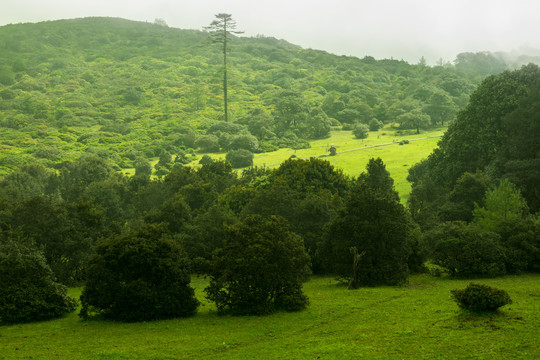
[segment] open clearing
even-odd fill
[[[205,301],[202,290],[207,284],[207,279],[194,278],[193,285],[202,304],[197,315],[191,318],[142,323],[119,323],[108,321],[81,321],[76,314],[52,321],[0,327],[0,359],[289,359],[512,359],[540,359],[540,275],[533,274],[475,281],[507,290],[513,300],[513,304],[505,307],[494,315],[482,316],[472,315],[461,311],[450,297],[450,289],[466,287],[470,280],[451,280],[423,275],[412,276],[408,285],[399,287],[364,288],[351,292],[330,277],[314,277],[304,285],[311,302],[307,310],[296,313],[281,313],[260,317],[242,317],[218,316],[213,305]],[[72,295],[78,295],[81,289],[71,289]]]
[[[363,172],[370,158],[380,157],[384,162],[394,181],[395,188],[404,204],[408,198],[411,188],[410,184],[406,179],[410,167],[429,156],[437,144],[446,128],[442,128],[429,131],[424,131],[419,134],[411,132],[407,135],[396,135],[396,130],[385,128],[375,132],[370,132],[367,139],[355,139],[351,131],[345,131],[335,130],[331,132],[330,138],[311,141],[309,149],[300,149],[296,150],[288,148],[266,153],[256,154],[254,160],[254,166],[276,167],[294,154],[297,158],[322,157],[335,167],[343,170],[345,174],[356,177]],[[338,154],[334,156],[324,156],[329,154],[329,148],[332,143],[337,147]],[[225,159],[225,153],[208,154],[214,159]],[[399,145],[400,140],[410,140],[409,144]]]

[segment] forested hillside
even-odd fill
[[[126,322],[193,316],[201,303],[191,285],[191,273],[209,276],[206,296],[220,313],[255,315],[304,310],[310,303],[302,284],[312,274],[331,275],[347,281],[350,288],[406,284],[410,273],[422,272],[453,277],[490,277],[540,270],[540,142],[539,122],[540,68],[533,64],[505,72],[491,53],[460,54],[454,66],[411,65],[402,61],[349,58],[301,48],[272,38],[233,38],[229,50],[229,122],[223,121],[223,54],[205,32],[171,29],[161,24],[138,23],[119,19],[92,18],[35,24],[11,25],[0,28],[0,170],[0,324],[56,318],[77,308],[64,285],[83,284],[80,317],[105,317]],[[280,148],[305,148],[330,135],[330,129],[349,129],[360,140],[371,130],[388,140],[388,133],[410,129],[410,133],[441,125],[449,126],[434,152],[409,170],[412,192],[405,208],[382,158],[373,156],[362,171],[352,176],[319,156],[306,159],[291,155],[274,168],[239,165],[230,154],[248,157]],[[207,153],[227,152],[226,161],[208,157]],[[406,151],[397,150],[398,157],[407,157]],[[135,174],[119,170],[135,167]],[[183,166],[197,159],[197,166]],[[246,167],[241,173],[232,167]]]
[[[460,70],[450,65],[431,67],[409,64],[403,61],[337,56],[321,51],[302,49],[283,40],[265,37],[234,37],[229,50],[229,101],[232,124],[222,125],[222,56],[220,47],[210,41],[208,33],[202,31],[173,29],[162,25],[129,21],[115,18],[87,18],[30,24],[7,25],[0,28],[0,174],[8,173],[24,164],[37,162],[58,169],[65,160],[73,160],[88,152],[110,159],[117,169],[134,167],[134,161],[158,156],[162,153],[180,155],[184,162],[190,162],[193,153],[244,148],[254,152],[269,151],[282,147],[306,147],[308,139],[326,137],[332,126],[348,126],[351,130],[358,122],[376,127],[392,122],[403,128],[424,128],[449,122],[458,110],[464,107],[480,76],[471,65],[478,57],[461,57]]]

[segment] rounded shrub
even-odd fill
[[[230,313],[234,315],[258,315],[270,313],[275,310],[296,311],[303,309],[308,305],[308,299],[302,290],[302,285],[306,272],[306,268],[309,264],[309,257],[305,251],[303,241],[301,237],[289,231],[287,223],[285,219],[273,216],[266,220],[258,215],[251,215],[241,222],[227,228],[223,247],[214,252],[210,265],[210,284],[205,290],[208,299],[216,303],[218,311],[222,313]]]
[[[433,263],[442,267],[448,270],[450,276],[464,278],[469,277],[493,277],[506,274],[506,251],[500,242],[500,237],[496,234],[482,229],[475,225],[458,222],[451,223],[447,222],[440,225],[431,230],[424,233],[421,246]]]
[[[354,127],[353,132],[355,138],[360,139],[364,139],[368,137],[369,133],[369,129],[367,125],[363,124],[358,124]]]
[[[486,285],[471,283],[464,289],[457,289],[451,290],[452,296],[460,308],[475,312],[492,312],[505,305],[513,303],[508,293],[504,290],[497,289]]]
[[[45,320],[58,317],[75,310],[78,302],[67,295],[67,288],[54,280],[53,272],[47,264],[44,256],[38,249],[10,240],[0,240],[0,322],[11,323]]]
[[[369,123],[369,131],[377,131],[383,127],[384,125],[383,123],[375,118],[373,118]]]
[[[194,296],[194,290],[190,286],[190,275],[188,267],[188,261],[180,247],[167,236],[166,225],[148,225],[139,231],[112,237],[105,240],[96,247],[96,254],[89,262],[87,270],[87,282],[81,296],[82,309],[79,315],[84,318],[99,314],[111,319],[126,321],[143,321],[190,316],[195,313],[199,303]]]
[[[253,153],[247,150],[243,149],[233,150],[226,154],[226,160],[230,162],[233,168],[238,168],[252,166],[254,157]]]

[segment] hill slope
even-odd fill
[[[109,158],[121,168],[132,167],[135,157],[155,157],[164,149],[173,154],[194,147],[195,138],[222,118],[221,52],[202,31],[173,29],[157,25],[112,18],[85,18],[29,24],[0,26],[0,174],[4,174],[26,163],[37,161],[51,167],[58,167],[63,161],[77,158],[82,152],[95,152]],[[234,38],[230,49],[229,88],[230,111],[234,120],[242,123],[241,132],[251,131],[258,139],[261,150],[290,145],[277,138],[303,136],[298,128],[280,132],[276,128],[275,102],[286,89],[306,103],[309,116],[323,114],[333,126],[358,122],[368,123],[374,118],[384,123],[392,122],[401,114],[417,109],[431,115],[431,123],[445,122],[443,111],[451,115],[465,105],[475,85],[471,80],[451,67],[430,67],[411,65],[402,61],[336,56],[321,51],[309,50],[273,38],[260,37],[256,38]],[[253,131],[250,121],[254,114],[253,109],[262,109],[268,123],[266,135]]]

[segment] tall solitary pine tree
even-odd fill
[[[224,109],[224,119],[226,123],[228,120],[228,100],[227,89],[228,91],[227,82],[227,56],[228,44],[230,40],[231,34],[241,34],[241,31],[236,31],[236,21],[232,19],[232,15],[230,14],[221,13],[214,16],[217,18],[208,26],[203,29],[210,31],[210,35],[213,42],[221,44],[223,53],[223,73]]]

